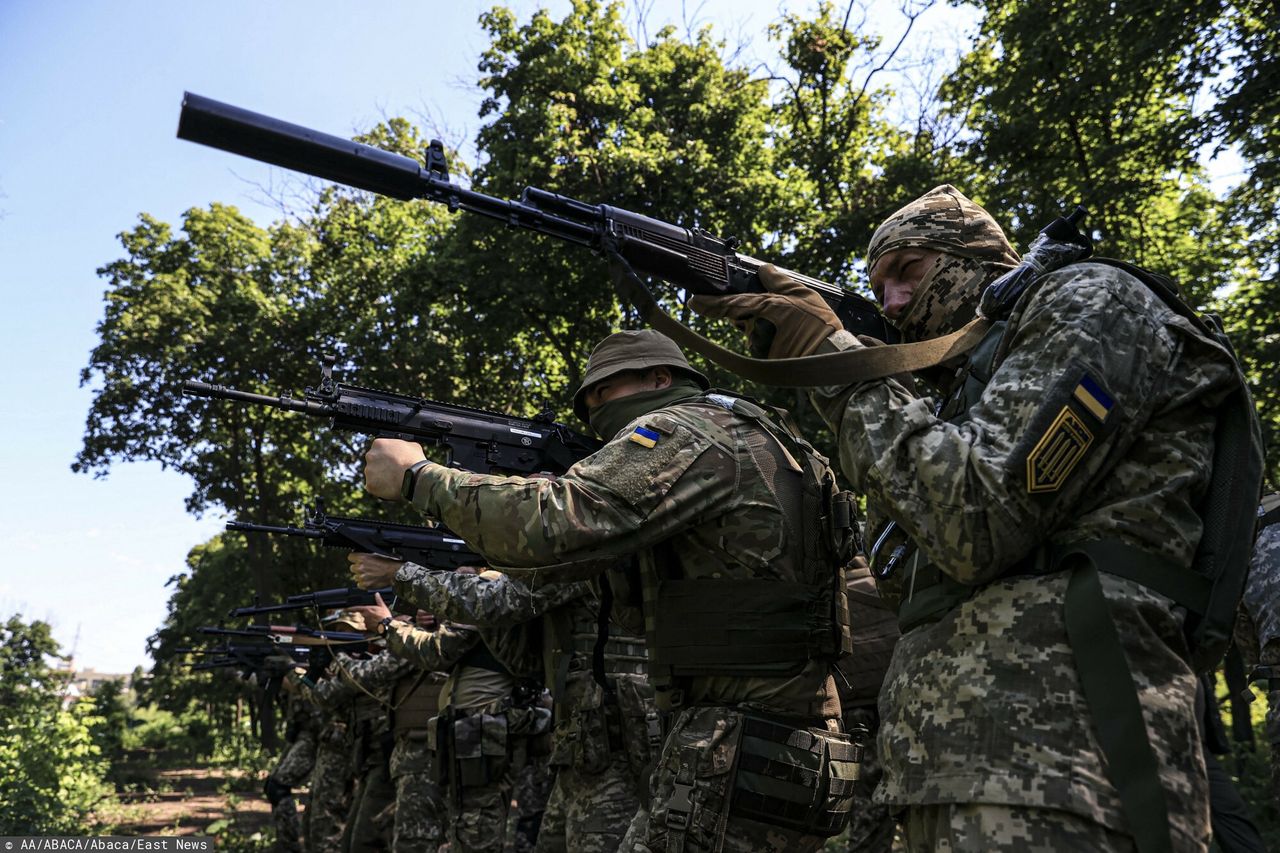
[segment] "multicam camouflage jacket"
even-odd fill
[[[474,474],[430,465],[419,476],[413,502],[428,515],[437,518],[482,554],[493,568],[519,575],[536,588],[543,581],[581,578],[607,570],[620,557],[638,554],[643,575],[658,579],[674,568],[653,553],[658,545],[691,579],[754,579],[785,582],[814,582],[804,577],[793,509],[777,494],[762,465],[784,466],[771,439],[758,427],[705,398],[695,398],[644,414],[622,430],[610,443],[554,480]],[[797,675],[787,678],[736,678],[713,676],[695,677],[686,692],[687,701],[730,705],[749,702],[781,714],[810,718],[839,716],[839,704],[825,661],[809,661]],[[646,605],[645,619],[652,625],[656,610]]]
[[[867,494],[870,513],[893,519],[922,549],[882,590],[890,600],[912,596],[915,573],[932,563],[947,576],[976,588],[973,596],[936,621],[912,629],[899,640],[880,700],[884,801],[896,804],[981,802],[1062,808],[1124,831],[1117,795],[1107,777],[1066,638],[1063,610],[1066,576],[1002,577],[1043,543],[1115,539],[1188,567],[1202,530],[1193,505],[1210,479],[1215,404],[1233,388],[1234,366],[1229,354],[1201,336],[1136,279],[1107,265],[1079,263],[1049,274],[1014,309],[1004,339],[1004,356],[964,424],[940,422],[931,405],[890,380],[819,390],[813,399],[839,438],[840,463],[857,490]],[[1207,788],[1194,711],[1196,679],[1186,662],[1181,624],[1162,595],[1103,573],[1103,587],[1132,670],[1160,770],[1176,842],[1199,846],[1208,835]],[[842,348],[858,345],[846,333],[835,333],[827,345]]]

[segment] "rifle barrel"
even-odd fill
[[[284,410],[300,412],[314,416],[332,416],[337,413],[331,405],[308,400],[301,400],[285,395],[272,396],[243,391],[227,386],[208,383],[196,380],[188,380],[183,383],[183,395],[191,396],[242,401],[270,406]]]

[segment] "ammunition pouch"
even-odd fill
[[[744,720],[730,811],[731,815],[824,837],[838,835],[848,823],[867,734],[863,729],[853,735],[836,733],[817,728],[798,729],[754,715],[746,715]]]
[[[460,710],[450,707],[428,722],[427,738],[435,755],[434,770],[436,783],[448,786],[452,796],[459,797],[462,789],[489,786],[504,778],[508,773],[523,768],[531,757],[545,756],[550,752],[551,710],[538,705],[515,705],[505,703],[495,707],[472,710]]]
[[[395,685],[392,696],[391,727],[398,737],[413,731],[425,731],[431,718],[439,712],[439,698],[444,684],[434,678],[431,673],[420,672],[413,676],[402,679]]]
[[[662,799],[655,802],[648,846],[662,848],[661,827],[665,826],[667,850],[715,849],[726,819],[739,818],[807,835],[829,837],[839,834],[848,822],[866,732],[860,728],[856,738],[822,728],[796,727],[794,722],[725,707],[691,706],[679,713],[654,776],[655,790]]]

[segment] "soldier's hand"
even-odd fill
[[[758,274],[767,292],[716,296],[694,296],[689,303],[690,307],[708,317],[729,319],[737,328],[747,333],[752,353],[758,357],[787,358],[812,354],[827,337],[843,328],[835,314],[818,293],[771,264],[760,267]]]
[[[365,456],[365,486],[367,491],[376,496],[388,500],[401,500],[401,489],[406,469],[425,458],[422,448],[417,443],[395,439],[380,438],[374,440]],[[425,472],[420,472],[420,476],[425,476]]]
[[[350,553],[348,557],[351,575],[358,586],[363,589],[375,589],[391,585],[402,561],[365,553]],[[349,608],[358,611],[367,608]]]
[[[347,610],[360,614],[364,618],[365,626],[377,626],[382,620],[393,616],[379,593],[375,593],[375,604],[351,607]]]

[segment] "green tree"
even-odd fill
[[[109,791],[102,781],[106,767],[92,734],[96,724],[93,701],[82,701],[65,710],[63,706],[67,674],[51,668],[50,659],[62,659],[47,622],[25,623],[17,613],[0,626],[0,706],[5,712],[0,717],[0,835],[77,834],[85,830],[90,813]]]

